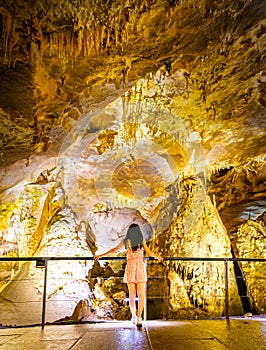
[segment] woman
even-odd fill
[[[151,251],[147,246],[142,234],[140,227],[136,224],[131,224],[128,229],[125,239],[123,240],[115,247],[102,254],[94,256],[94,259],[98,259],[104,256],[107,256],[118,251],[124,246],[126,250],[127,260],[124,277],[123,281],[128,284],[129,296],[129,304],[132,316],[131,321],[138,326],[142,326],[142,314],[144,306],[145,294],[145,282],[147,281],[147,277],[146,270],[144,264],[143,258],[144,250],[147,255],[157,258],[160,262],[163,261],[163,258],[158,256]],[[136,314],[135,297],[137,293],[138,297],[138,309]]]

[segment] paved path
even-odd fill
[[[128,321],[117,321],[102,323],[92,323],[60,325],[46,325],[43,330],[39,326],[35,327],[9,328],[0,328],[0,350],[160,350],[229,350],[266,350],[266,318],[259,319],[255,318],[239,318],[228,321],[224,320],[198,320],[186,321],[182,320],[168,321],[146,321],[141,329],[134,326]]]

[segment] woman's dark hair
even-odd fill
[[[126,236],[124,240],[125,247],[127,250],[128,246],[128,241],[130,241],[130,242],[129,246],[131,247],[133,251],[135,251],[139,248],[142,248],[143,246],[143,235],[139,226],[140,225],[135,224],[131,224],[128,229],[127,232]]]

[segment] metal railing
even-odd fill
[[[43,329],[46,323],[47,290],[49,285],[48,274],[48,267],[54,262],[67,262],[75,261],[84,262],[93,261],[94,257],[2,257],[0,259],[0,267],[2,263],[11,263],[12,266],[15,261],[21,265],[27,262],[35,262],[36,269],[40,268],[43,272],[43,280],[41,284],[43,288],[42,293],[41,320],[40,324]],[[249,258],[251,259],[243,258],[225,258],[185,257],[164,257],[164,262],[190,262],[188,263],[197,262],[213,262],[211,263],[223,262],[224,267],[223,271],[224,291],[224,307],[226,320],[229,320],[230,314],[229,310],[230,308],[230,299],[229,292],[230,288],[229,273],[229,263],[238,263],[242,262],[247,263],[265,263],[266,259]],[[101,261],[125,261],[126,257],[105,257],[98,259]],[[147,319],[147,288],[145,288],[146,292],[146,299],[144,311],[144,319]],[[155,261],[155,258],[144,258],[146,267],[148,261]],[[14,276],[10,276],[10,281],[16,280]],[[266,280],[266,276],[261,276],[259,277]],[[0,297],[1,299],[2,292],[1,291]],[[0,298],[0,305],[2,301]],[[17,268],[19,270],[18,265]],[[1,283],[1,276],[0,281]]]

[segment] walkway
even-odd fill
[[[116,321],[100,323],[68,324],[69,325],[48,325],[42,330],[40,326],[19,328],[0,328],[0,350],[159,350],[157,349],[167,350],[266,350],[266,317],[257,318],[253,316],[252,318],[240,318],[230,319],[229,323],[225,319],[219,320],[200,320],[146,321],[141,329],[134,326],[128,321]]]

